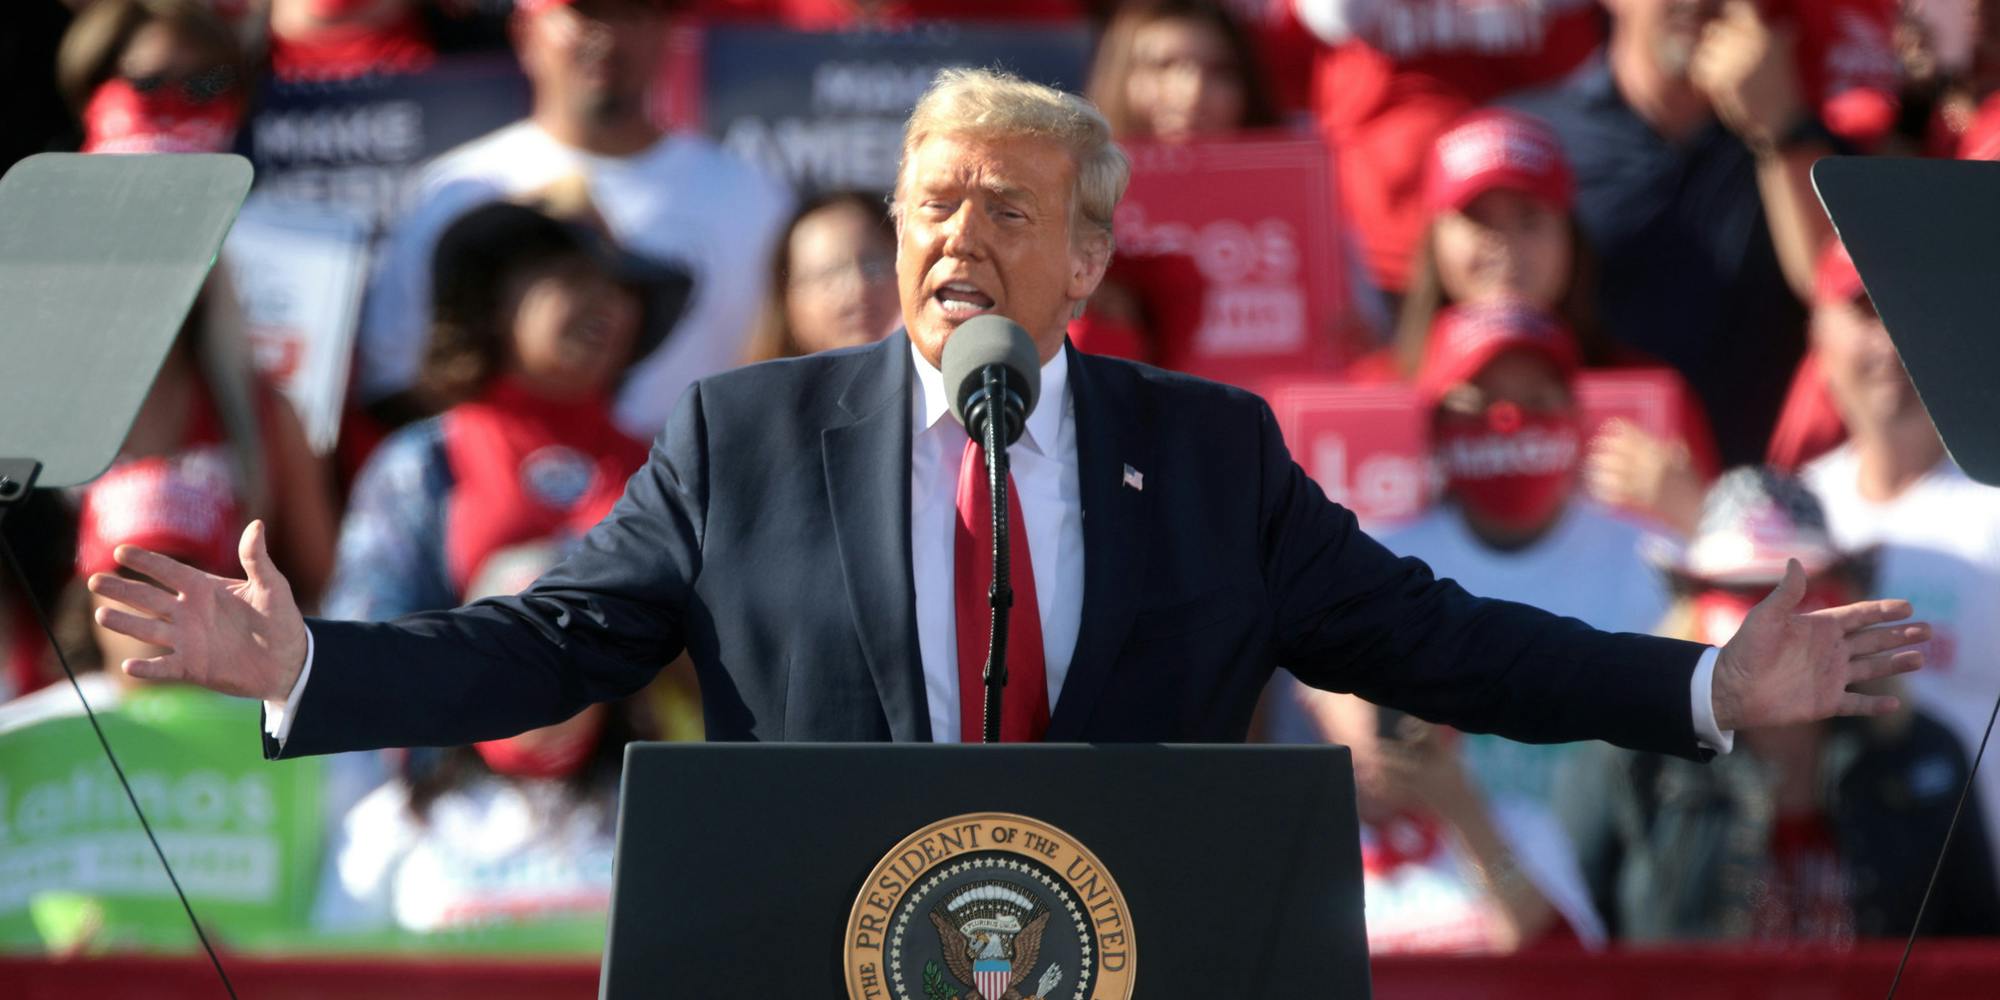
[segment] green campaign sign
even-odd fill
[[[255,736],[259,705],[185,686],[151,686],[129,690],[97,715],[155,832],[212,940],[238,950],[298,936],[309,919],[331,817],[325,811],[323,761],[265,762]],[[80,712],[0,730],[0,950],[185,950],[198,947],[194,935],[110,765]]]

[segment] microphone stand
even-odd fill
[[[1010,581],[1009,500],[1009,465],[1003,425],[1008,415],[1001,403],[1007,391],[1005,367],[993,364],[985,369],[983,392],[985,399],[982,441],[992,502],[993,572],[989,595],[991,613],[988,650],[983,676],[985,693],[982,740],[986,743],[1000,743],[1003,692],[1008,679],[1007,662],[1008,615],[1014,599]]]

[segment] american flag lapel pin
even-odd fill
[[[1124,464],[1122,484],[1137,491],[1143,491],[1143,474],[1128,464]]]

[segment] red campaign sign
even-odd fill
[[[1191,259],[1205,287],[1203,313],[1183,342],[1162,343],[1159,360],[1164,366],[1242,385],[1289,373],[1332,372],[1353,354],[1338,336],[1347,300],[1328,153],[1317,137],[1248,137],[1171,145],[1134,143],[1125,147],[1133,162],[1131,183],[1113,223],[1120,252],[1142,257],[1180,255]]]
[[[1434,492],[1426,421],[1413,391],[1406,385],[1349,383],[1329,376],[1269,380],[1261,384],[1293,458],[1330,498],[1352,510],[1365,528],[1380,529],[1415,517],[1427,509]],[[1586,372],[1578,378],[1577,393],[1589,439],[1611,418],[1622,418],[1655,436],[1672,437],[1679,433],[1681,404],[1672,375],[1661,371],[1609,371]]]

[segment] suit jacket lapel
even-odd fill
[[[1082,618],[1076,646],[1047,734],[1049,742],[1076,742],[1084,738],[1089,717],[1109,677],[1118,651],[1128,633],[1139,602],[1145,568],[1145,544],[1152,519],[1149,494],[1126,483],[1126,466],[1142,473],[1151,466],[1152,447],[1138,399],[1114,386],[1095,360],[1066,346],[1069,353],[1069,383],[1074,409],[1085,550]]]
[[[911,377],[908,339],[899,332],[860,356],[865,359],[838,402],[848,421],[829,428],[822,433],[823,459],[840,562],[857,635],[879,693],[894,742],[930,741],[931,735],[916,626],[910,536]]]

